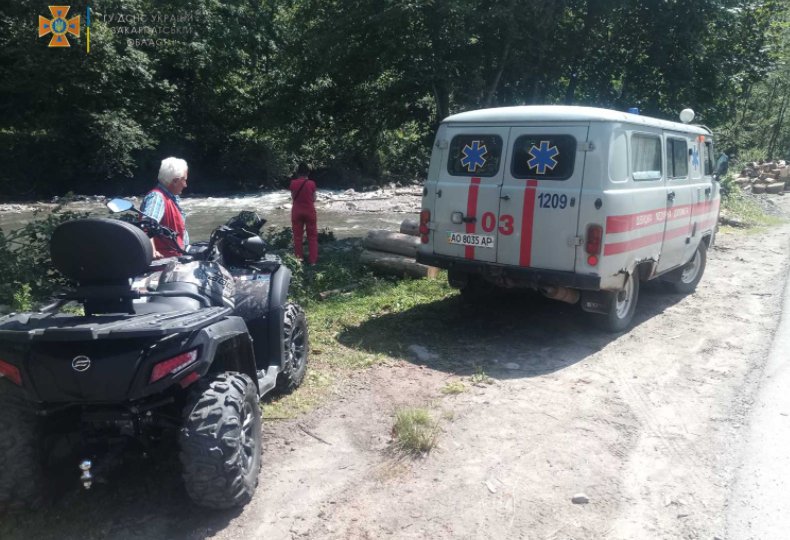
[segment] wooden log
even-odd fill
[[[346,293],[354,290],[362,286],[365,282],[354,283],[335,289],[329,290],[318,294],[320,300],[324,300],[329,297],[340,294]]]
[[[419,224],[417,220],[408,218],[401,223],[400,229],[400,233],[413,236],[419,236]]]
[[[439,272],[438,268],[426,266],[418,263],[412,258],[400,255],[371,250],[365,250],[360,255],[360,261],[369,266],[376,272],[383,274],[398,275],[406,275],[411,277],[435,279]]]
[[[416,258],[417,250],[421,242],[417,237],[385,230],[370,230],[364,242],[365,248],[370,250],[396,254],[412,258]]]
[[[766,186],[764,183],[754,183],[752,187],[752,192],[755,194],[760,194],[765,192]]]
[[[765,189],[766,193],[776,194],[784,191],[785,184],[782,182],[777,182],[775,183],[771,183],[767,185]]]

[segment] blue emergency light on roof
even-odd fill
[[[634,107],[632,107],[628,109],[628,111],[629,113],[638,115],[639,113],[639,109]]]

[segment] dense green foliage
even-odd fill
[[[5,234],[0,228],[0,277],[0,304],[11,305],[15,310],[29,306],[31,300],[43,300],[54,292],[68,285],[68,281],[55,269],[51,261],[49,241],[56,227],[66,221],[89,216],[87,214],[56,210],[41,219],[33,220],[22,228]]]
[[[161,159],[174,154],[188,160],[192,193],[280,185],[297,160],[307,160],[318,168],[318,181],[328,185],[365,179],[416,179],[425,173],[434,126],[448,114],[488,106],[549,103],[585,104],[621,109],[637,106],[646,114],[675,119],[681,108],[694,107],[701,123],[722,128],[726,142],[775,154],[789,147],[787,0],[553,0],[180,0],[97,0],[91,3],[91,51],[86,54],[85,6],[73,7],[70,16],[82,15],[81,37],[70,36],[71,48],[47,48],[50,37],[36,37],[38,15],[50,16],[44,2],[16,0],[0,8],[0,198],[33,198],[66,193],[138,193],[151,186]]]

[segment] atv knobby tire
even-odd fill
[[[40,427],[35,415],[10,408],[5,403],[0,403],[0,513],[30,510],[40,507],[44,502],[46,490],[42,451]]]
[[[307,370],[309,351],[309,335],[306,317],[302,308],[295,304],[289,303],[285,305],[283,338],[285,355],[285,363],[278,382],[279,390],[285,393],[291,392],[300,386],[304,379]]]
[[[182,475],[187,492],[194,502],[202,506],[219,509],[229,508],[246,504],[251,500],[257,486],[261,462],[262,439],[261,424],[261,414],[256,386],[247,374],[227,372],[216,374],[210,374],[193,386],[184,411],[185,420],[179,438]]]

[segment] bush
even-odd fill
[[[61,207],[57,207],[46,218],[32,221],[22,228],[5,233],[0,228],[0,275],[4,276],[0,288],[0,303],[16,305],[19,301],[27,303],[44,299],[52,295],[54,291],[74,285],[59,273],[52,264],[50,257],[49,243],[53,232],[60,224],[73,219],[88,217],[88,213],[61,211]]]
[[[397,410],[395,414],[395,422],[392,429],[393,436],[396,440],[396,447],[403,452],[417,455],[429,452],[436,446],[438,437],[438,427],[436,422],[427,410],[415,407],[408,407]]]

